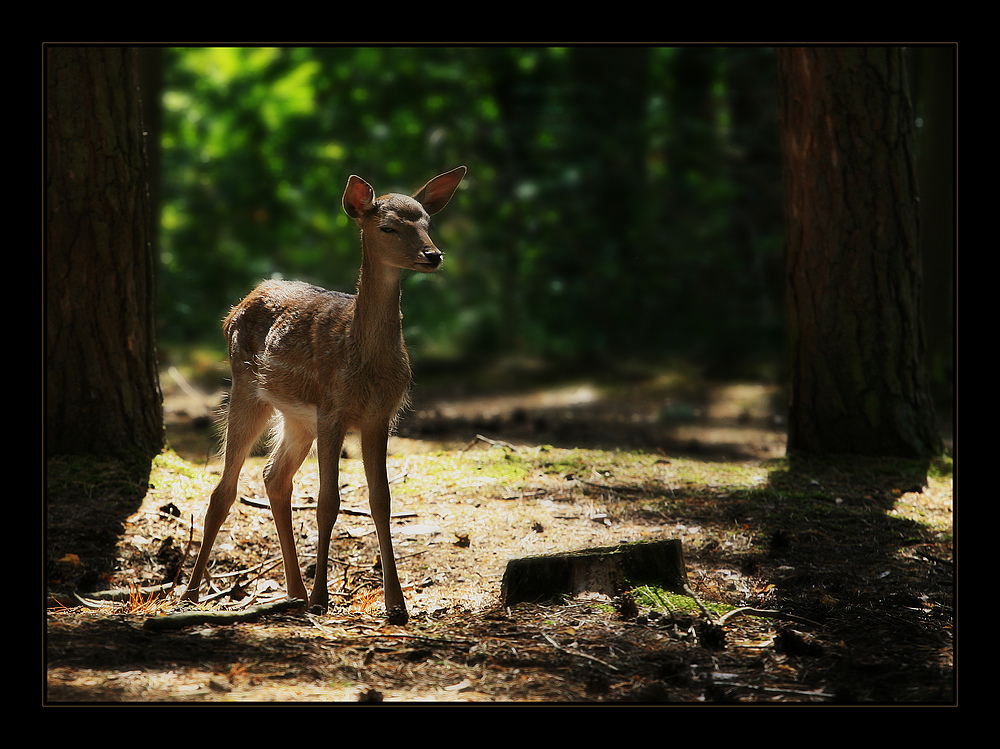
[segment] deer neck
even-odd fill
[[[401,270],[373,260],[365,247],[355,300],[353,327],[353,338],[367,359],[373,359],[400,350],[402,330],[400,307],[401,285]]]

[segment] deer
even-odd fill
[[[344,210],[361,230],[362,261],[355,294],[345,294],[297,281],[265,280],[232,309],[223,323],[233,380],[226,410],[222,474],[206,509],[202,544],[183,598],[195,602],[216,538],[237,496],[240,473],[250,451],[268,425],[272,424],[272,447],[262,475],[281,550],[287,597],[320,612],[328,610],[328,561],[332,532],[340,510],[339,465],[345,437],[351,429],[360,433],[363,465],[382,566],[385,610],[390,624],[406,624],[409,615],[397,572],[390,530],[391,494],[386,470],[387,440],[408,397],[412,375],[401,323],[401,277],[404,270],[433,274],[442,267],[443,255],[428,235],[430,218],[448,204],[466,173],[464,165],[433,178],[411,196],[390,193],[377,198],[371,186],[357,175],[350,175],[342,200]],[[315,443],[320,485],[317,500],[318,549],[313,591],[309,597],[300,568],[292,529],[291,500],[293,478]]]

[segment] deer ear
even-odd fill
[[[370,185],[359,177],[351,174],[343,198],[343,206],[346,212],[351,218],[358,220],[373,207],[374,199],[374,192]]]
[[[465,175],[467,170],[464,165],[440,175],[432,179],[412,196],[416,200],[423,205],[429,215],[433,215],[445,207],[450,200]]]

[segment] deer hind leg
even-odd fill
[[[285,415],[280,426],[280,438],[273,450],[263,472],[264,481],[282,553],[287,594],[288,598],[305,601],[309,598],[298,561],[292,524],[291,499],[293,477],[310,451],[314,437],[311,430],[295,418]]]
[[[235,500],[238,489],[240,471],[251,449],[267,425],[273,413],[273,408],[267,403],[246,394],[235,386],[230,396],[227,419],[223,474],[211,495],[206,515],[202,544],[184,596],[185,600],[198,601],[200,584],[218,534]]]

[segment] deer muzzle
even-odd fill
[[[443,258],[443,253],[439,250],[435,248],[430,248],[422,251],[419,258],[415,264],[415,269],[424,272],[434,272],[441,266]]]

